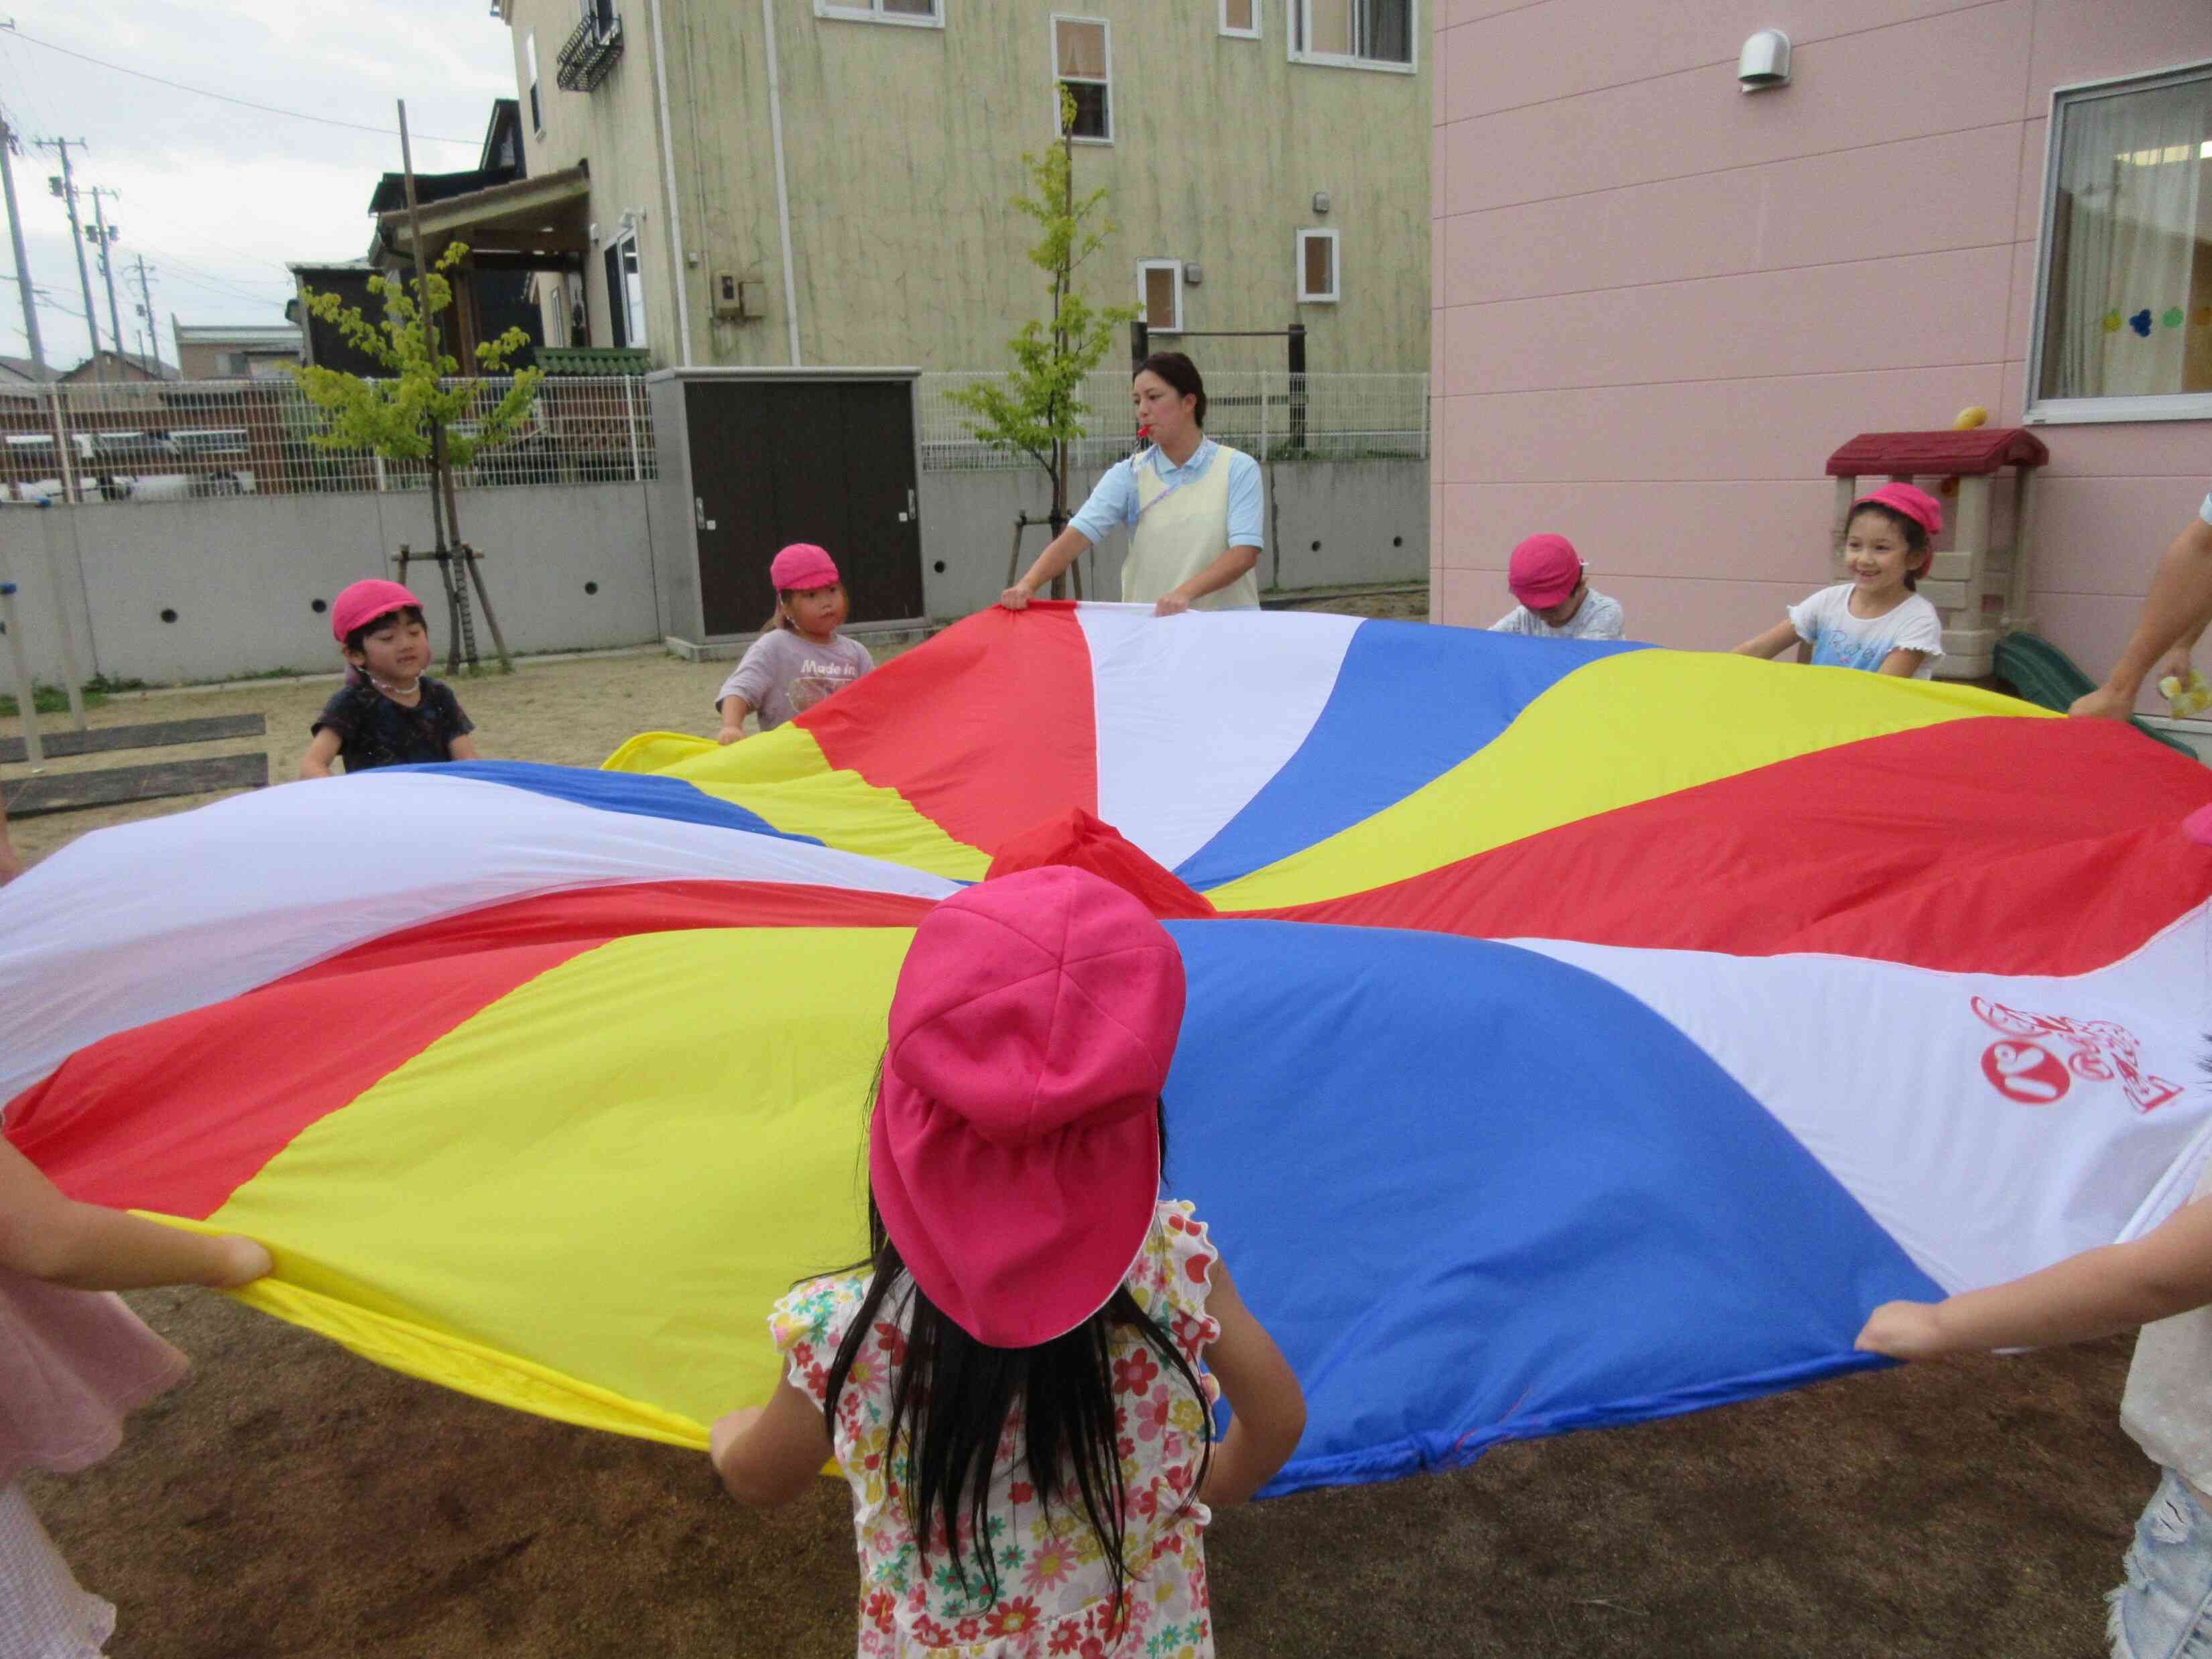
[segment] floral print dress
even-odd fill
[[[1133,1332],[1117,1329],[1110,1340],[1124,1501],[1125,1589],[1117,1608],[1103,1547],[1078,1501],[1057,1501],[1048,1516],[1025,1479],[1018,1413],[1011,1416],[994,1468],[986,1522],[999,1565],[1000,1596],[988,1599],[969,1557],[965,1591],[939,1547],[924,1563],[904,1501],[905,1455],[886,1461],[893,1373],[904,1358],[906,1299],[895,1296],[848,1373],[832,1431],[836,1458],[853,1490],[862,1586],[857,1652],[866,1659],[1046,1659],[1071,1655],[1076,1659],[1211,1659],[1213,1650],[1201,1532],[1210,1511],[1189,1497],[1204,1449],[1218,1385],[1201,1370],[1208,1403],[1203,1411],[1181,1376]],[[1164,1201],[1127,1284],[1137,1303],[1165,1329],[1194,1369],[1220,1328],[1205,1311],[1214,1249],[1188,1201]],[[864,1273],[808,1280],[775,1304],[769,1323],[793,1385],[823,1405],[829,1369],[867,1291],[871,1275]]]

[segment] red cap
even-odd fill
[[[1943,516],[1940,502],[1928,493],[1909,483],[1891,483],[1854,500],[1853,509],[1869,503],[1881,505],[1919,524],[1931,538],[1942,532]]]
[[[1513,550],[1509,564],[1509,588],[1522,604],[1534,611],[1556,605],[1568,598],[1583,576],[1583,565],[1571,541],[1561,535],[1546,533],[1528,537]]]
[[[841,579],[837,568],[827,550],[813,544],[793,544],[781,548],[772,561],[770,573],[773,586],[779,592],[816,589],[838,584]]]
[[[330,607],[331,623],[334,638],[342,644],[350,633],[377,618],[407,607],[422,609],[422,601],[402,584],[385,579],[366,579],[349,585],[338,593]]]
[[[1183,966],[1174,942],[1138,900],[1097,877],[1067,866],[1045,866],[983,883],[940,903],[920,926],[901,971],[890,1015],[890,1040],[870,1137],[871,1189],[886,1231],[920,1290],[967,1333],[993,1347],[1032,1347],[1073,1329],[1106,1304],[1134,1264],[1153,1222],[1160,1176],[1157,1105],[1178,1037],[1186,995]]]

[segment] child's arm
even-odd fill
[[[1295,1450],[1306,1423],[1305,1405],[1299,1382],[1267,1330],[1243,1304],[1224,1262],[1217,1259],[1212,1267],[1206,1310],[1220,1325],[1220,1337],[1206,1351],[1206,1364],[1219,1382],[1233,1414],[1228,1433],[1216,1444],[1199,1498],[1212,1507],[1243,1503],[1273,1477]]]
[[[243,1285],[271,1271],[271,1260],[264,1246],[239,1236],[214,1237],[172,1228],[110,1208],[70,1200],[14,1146],[0,1139],[0,1267],[58,1285],[87,1291],[113,1291],[188,1283],[223,1289]]]
[[[710,1460],[732,1497],[751,1508],[771,1508],[792,1501],[805,1492],[834,1454],[823,1412],[786,1378],[765,1406],[739,1408],[715,1422],[710,1434]]]
[[[1733,653],[1771,659],[1790,646],[1801,643],[1801,637],[1794,623],[1788,618],[1734,647]]]
[[[331,776],[331,765],[339,754],[342,740],[338,732],[327,726],[316,732],[300,763],[299,772],[301,778],[325,778]]]
[[[1895,677],[1911,678],[1914,676],[1929,653],[1918,650],[1899,647],[1892,650],[1885,658],[1878,671],[1881,674]]]
[[[0,801],[0,885],[3,885],[21,873],[22,866],[9,836],[8,824],[3,801]]]
[[[720,714],[720,727],[716,739],[721,744],[726,744],[744,738],[743,721],[751,710],[746,700],[739,696],[733,695],[721,699],[718,705]]]
[[[1856,1347],[1905,1359],[1996,1348],[2039,1346],[2090,1340],[2126,1330],[2212,1303],[2212,1202],[2191,1202],[2151,1232],[2129,1243],[2094,1249],[2008,1283],[1952,1297],[1939,1304],[1894,1301],[1877,1307],[1856,1340]]]
[[[454,736],[448,741],[448,757],[456,761],[473,761],[482,758],[471,733],[461,733]]]

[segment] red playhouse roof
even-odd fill
[[[1865,433],[1850,439],[1829,457],[1826,470],[1831,477],[1860,477],[1890,474],[1964,476],[1991,474],[2008,465],[2034,468],[2048,462],[2047,447],[2029,430],[2021,428],[1980,428],[1973,429]]]

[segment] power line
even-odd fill
[[[396,138],[398,130],[367,125],[275,106],[189,85],[112,63],[10,29],[12,38],[118,73],[127,75],[176,89],[269,113]],[[480,148],[482,139],[448,137],[423,134],[411,135],[424,141]]]

